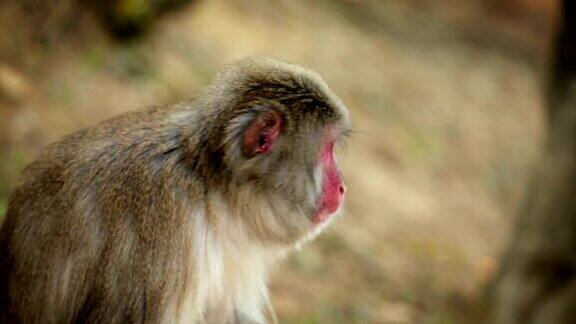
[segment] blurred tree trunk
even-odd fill
[[[533,324],[576,323],[576,2],[572,0],[563,0],[561,19],[554,49],[547,87],[548,123],[549,129],[546,150],[520,216],[519,222],[512,244],[503,261],[502,270],[494,285],[491,298],[493,319],[496,324]]]

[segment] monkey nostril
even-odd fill
[[[342,184],[339,188],[339,190],[340,194],[344,194],[346,191],[346,187],[343,185]]]

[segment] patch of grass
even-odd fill
[[[292,317],[290,318],[284,318],[281,322],[288,324],[318,324],[323,323],[314,317]]]
[[[152,65],[149,58],[140,47],[133,45],[125,45],[115,48],[110,59],[107,63],[107,68],[113,73],[117,75],[130,80],[147,81],[156,78],[157,74]]]
[[[21,148],[14,147],[2,152],[2,159],[0,159],[0,214],[2,214],[2,201],[6,207],[6,205],[10,191],[16,182],[18,176],[27,162],[25,153]]]
[[[455,324],[457,323],[450,315],[445,312],[439,311],[433,311],[427,318],[428,319],[424,320],[425,323],[434,324]]]
[[[5,214],[7,210],[7,200],[5,197],[1,197],[0,200],[0,220],[2,220],[5,216]]]
[[[63,105],[69,105],[74,102],[75,94],[71,86],[63,80],[57,84],[56,83],[52,83],[48,85],[47,90],[48,97],[53,101]]]
[[[106,60],[105,55],[105,49],[98,47],[88,49],[87,51],[82,52],[81,57],[81,62],[84,67],[91,71],[102,69],[104,65]]]

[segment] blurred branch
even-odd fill
[[[95,9],[99,16],[101,17],[105,27],[111,34],[118,38],[124,39],[138,36],[147,31],[159,16],[171,11],[175,10],[193,1],[194,0],[105,0],[103,1],[94,0],[85,2],[90,6]]]
[[[61,36],[78,30],[79,23],[85,18],[84,12],[95,16],[109,33],[117,39],[128,39],[143,35],[151,28],[160,16],[178,9],[194,0],[61,0],[57,1],[39,0],[20,0],[0,2],[0,19],[4,20],[0,27],[6,28],[16,33],[13,37],[30,37],[32,41],[47,45],[60,40]],[[22,33],[19,29],[23,29],[27,32]],[[12,43],[7,39],[2,42]],[[5,35],[0,35],[0,37],[8,37]]]

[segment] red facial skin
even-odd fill
[[[313,222],[316,224],[320,224],[327,220],[331,215],[338,211],[342,203],[346,189],[341,177],[339,169],[335,160],[333,151],[334,145],[334,141],[333,136],[327,136],[320,154],[319,162],[323,170],[323,186],[321,195],[318,204],[318,209],[313,218]],[[332,133],[329,128],[326,133],[330,134]]]

